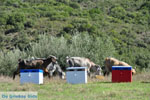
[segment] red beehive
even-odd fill
[[[112,66],[112,82],[132,82],[132,67],[130,66]]]

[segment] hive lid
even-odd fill
[[[87,67],[68,67],[67,70],[72,69],[87,69]]]
[[[112,70],[131,70],[132,68],[132,66],[112,66]]]
[[[43,70],[39,69],[21,69],[20,72],[42,72],[43,74]]]

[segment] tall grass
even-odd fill
[[[86,34],[79,34],[72,36],[70,40],[67,39],[62,36],[63,37],[57,37],[51,36],[44,34],[46,35],[41,35],[39,36],[39,40],[37,43],[33,43],[31,44],[31,48],[25,51],[21,51],[17,49],[13,51],[6,53],[0,52],[0,74],[7,75],[12,75],[13,71],[15,70],[17,66],[18,60],[20,58],[24,59],[25,58],[27,59],[31,57],[31,56],[38,57],[47,57],[50,55],[54,55],[58,58],[58,62],[64,70],[66,66],[67,67],[65,59],[66,59],[66,56],[77,56],[90,58],[91,60],[97,64],[102,65],[103,65],[104,58],[108,56],[113,56],[113,55],[115,51],[114,47],[111,41],[111,39],[104,37],[100,37],[94,38]]]

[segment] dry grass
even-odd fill
[[[146,73],[137,74],[133,76],[133,81],[146,82],[144,83],[149,82],[150,84],[150,72],[144,72]]]
[[[12,80],[12,78],[3,76],[0,77],[0,91],[35,91],[39,93],[39,100],[63,100],[61,99],[70,100],[76,100],[76,98],[80,98],[77,100],[84,100],[82,99],[91,100],[135,100],[148,100],[145,98],[150,98],[149,91],[150,93],[150,89],[148,89],[150,81],[150,77],[149,72],[144,73],[133,75],[133,81],[130,85],[130,83],[111,83],[111,75],[102,80],[94,78],[89,78],[88,76],[88,84],[82,84],[72,85],[67,83],[66,80],[63,80],[58,77],[54,77],[50,79],[47,77],[44,78],[44,83],[43,85],[27,84],[20,85],[19,79],[18,75],[15,80]]]
[[[0,76],[0,82],[12,83],[13,81],[14,80],[10,77],[6,76]]]
[[[44,79],[44,84],[59,84],[66,83],[66,80],[64,80],[60,79],[57,75],[56,77],[53,77],[49,79],[50,78],[46,77]]]
[[[147,72],[138,74],[132,76],[132,80],[134,81],[143,82],[150,82],[150,73],[149,75],[150,72]],[[57,77],[52,77],[50,80],[48,77],[44,77],[44,84],[59,84],[66,83],[66,80],[63,80],[56,76]],[[11,83],[20,84],[20,80],[19,76],[16,77],[14,81],[12,78],[13,77],[5,76],[0,76],[0,83]],[[108,76],[103,79],[89,78],[88,76],[88,83],[99,82],[111,82],[111,75]]]

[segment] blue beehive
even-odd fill
[[[21,69],[20,72],[20,76],[21,74],[20,78],[20,82],[21,84],[28,83],[42,84],[43,84],[43,70],[39,69]]]

